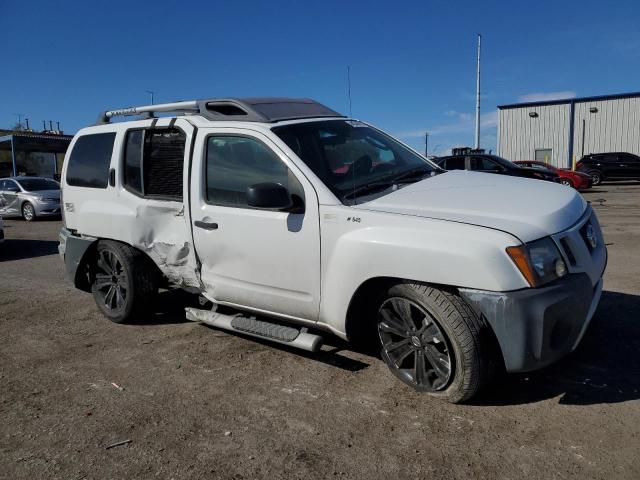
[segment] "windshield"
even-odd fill
[[[26,191],[54,190],[59,190],[60,188],[59,184],[52,180],[41,178],[27,178],[16,180],[22,187]]]
[[[397,188],[401,185],[416,181],[441,170],[388,135],[361,122],[349,120],[333,120],[289,125],[273,128],[274,132],[301,158],[340,200],[347,204],[357,203],[358,197],[389,193],[388,189]]]

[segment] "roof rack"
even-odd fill
[[[329,117],[343,117],[345,116],[311,99],[303,98],[292,98],[265,97],[261,98],[240,98],[210,99],[186,101],[126,108],[102,112],[98,117],[97,124],[109,123],[111,118],[117,116],[133,116],[146,114],[148,118],[153,118],[155,113],[175,113],[183,115],[200,115],[210,120],[229,120],[271,123],[286,120],[306,118]]]

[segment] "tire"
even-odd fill
[[[591,176],[592,180],[592,185],[595,186],[600,185],[603,180],[602,173],[596,170],[592,170],[587,172],[587,174]]]
[[[381,356],[394,375],[417,390],[453,403],[463,402],[474,396],[489,379],[492,361],[490,349],[484,333],[486,328],[471,308],[458,295],[422,284],[404,283],[395,285],[388,289],[379,307],[377,317],[378,337],[382,347]]]
[[[150,303],[158,288],[158,276],[143,253],[127,245],[111,241],[100,241],[96,247],[95,265],[93,265],[91,290],[98,307],[105,316],[115,323],[131,323],[145,313],[144,309],[149,307]]]
[[[21,210],[22,216],[25,221],[32,221],[36,219],[36,216],[35,209],[31,203],[29,202],[25,202],[22,206]]]
[[[574,184],[573,183],[570,179],[566,178],[562,178],[560,181],[561,184],[569,187],[574,188]]]

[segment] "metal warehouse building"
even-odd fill
[[[612,152],[627,152],[640,155],[640,92],[623,94],[515,104],[498,106],[498,155],[513,161],[524,160],[534,160],[545,161],[559,167],[570,167],[585,154]]]

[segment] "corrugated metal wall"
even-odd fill
[[[567,167],[569,117],[570,105],[564,104],[562,105],[553,105],[503,109],[499,110],[499,122],[498,155],[513,161],[535,159],[535,149],[552,149],[551,164],[562,167]],[[529,112],[536,112],[539,116],[534,118],[529,116]]]
[[[610,152],[627,152],[640,155],[640,98],[625,98],[612,100],[575,103],[574,153],[579,161],[583,154]],[[584,133],[584,152],[582,147],[583,129],[583,119],[585,124]],[[597,113],[590,113],[590,108],[597,108]]]
[[[498,154],[510,160],[533,160],[537,149],[552,149],[551,164],[561,167],[570,167],[568,141],[571,105],[568,101],[566,104],[517,107],[498,110]],[[628,152],[640,155],[640,97],[591,101],[575,101],[573,145],[573,153],[578,161],[584,154],[610,152]],[[539,117],[533,118],[529,116],[529,112],[536,112]],[[584,121],[584,150],[582,145],[583,133],[583,119]],[[597,108],[597,113],[591,113],[590,108]]]

